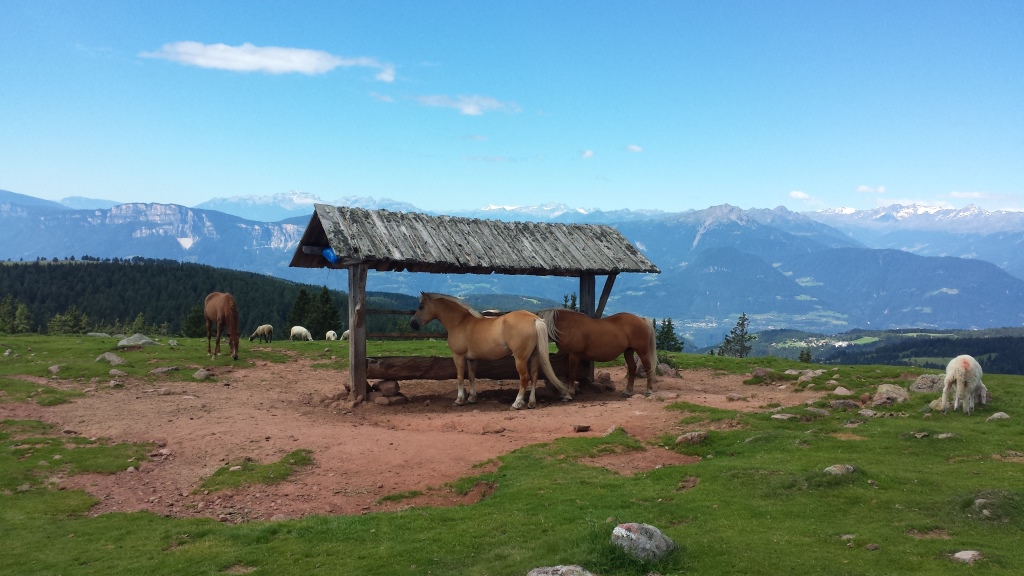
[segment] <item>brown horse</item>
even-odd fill
[[[627,368],[628,382],[624,395],[632,395],[637,368],[634,352],[638,354],[647,376],[646,396],[652,394],[654,375],[657,364],[656,333],[652,321],[629,313],[619,313],[595,320],[586,314],[567,309],[552,308],[539,311],[538,315],[548,323],[550,338],[557,344],[559,352],[568,354],[568,368],[567,383],[574,386],[580,362],[585,360],[596,361],[611,361],[623,354]]]
[[[204,315],[206,323],[208,340],[208,354],[215,357],[221,353],[220,346],[221,334],[225,327],[228,331],[228,340],[232,359],[237,361],[240,335],[238,323],[239,317],[237,307],[233,296],[229,293],[213,292],[206,297],[205,302]],[[216,329],[216,349],[211,353],[210,343],[214,325]]]
[[[448,344],[453,354],[458,382],[458,393],[455,405],[462,405],[466,402],[464,379],[468,372],[469,386],[468,403],[476,403],[475,374],[477,360],[494,360],[513,355],[520,380],[519,392],[512,408],[517,410],[523,407],[527,382],[530,386],[529,409],[536,406],[535,390],[538,364],[542,367],[545,375],[563,394],[563,401],[571,400],[572,394],[556,376],[550,362],[548,350],[548,328],[540,318],[531,312],[520,310],[497,317],[485,317],[452,296],[423,292],[417,309],[409,325],[415,330],[436,318],[448,332]]]

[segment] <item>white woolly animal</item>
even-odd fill
[[[290,334],[290,339],[293,340],[299,339],[312,341],[313,339],[309,331],[305,328],[301,326],[292,326]]]
[[[969,415],[973,411],[976,399],[983,404],[987,403],[987,390],[982,382],[982,369],[977,361],[970,355],[960,355],[952,360],[948,364],[944,381],[941,406],[944,413],[948,410],[949,402],[948,397],[951,389],[955,383],[954,402],[953,410],[957,410],[962,401],[964,413]]]
[[[333,341],[338,339],[338,336],[336,332],[332,330],[331,330],[326,333],[326,335],[325,339],[328,341]]]
[[[350,332],[349,330],[345,330],[342,334],[340,338],[342,339],[340,340],[348,340],[349,338]]]
[[[269,343],[272,342],[273,332],[273,326],[269,324],[265,324],[258,327],[249,338],[250,342],[258,338],[261,342],[265,341]]]

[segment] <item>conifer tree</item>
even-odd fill
[[[303,286],[299,291],[295,299],[291,310],[288,316],[288,320],[291,326],[303,326],[308,328],[305,324],[309,315],[310,309],[312,305],[312,298]]]
[[[749,321],[745,313],[742,313],[736,324],[719,347],[718,352],[718,356],[731,356],[741,358],[748,356],[752,348],[750,344],[757,336],[747,332]]]
[[[657,342],[657,347],[659,351],[674,352],[681,352],[684,348],[684,343],[678,337],[675,331],[673,323],[671,318],[664,318],[661,322],[656,334]]]

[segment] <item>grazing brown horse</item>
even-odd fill
[[[623,354],[627,368],[628,382],[624,394],[632,395],[637,369],[634,352],[638,354],[647,376],[646,396],[651,394],[657,362],[656,333],[652,321],[629,313],[619,313],[595,320],[586,314],[567,309],[552,308],[539,311],[538,315],[548,323],[550,338],[557,344],[559,352],[568,354],[568,367],[567,384],[574,386],[580,362],[585,360],[596,361],[611,361]]]
[[[205,302],[204,314],[206,323],[208,340],[208,353],[215,357],[221,353],[220,346],[221,334],[225,327],[228,331],[228,341],[233,361],[238,359],[238,349],[240,336],[238,323],[239,317],[237,307],[233,296],[229,293],[213,292],[206,297]],[[210,344],[214,325],[216,329],[216,348],[211,352]]]
[[[437,318],[448,332],[448,344],[455,362],[458,384],[458,393],[455,405],[462,405],[466,402],[464,379],[468,372],[469,384],[469,403],[476,403],[475,374],[477,360],[495,360],[512,355],[520,378],[520,388],[512,408],[517,410],[526,405],[532,409],[536,404],[535,390],[539,363],[547,379],[564,394],[563,401],[572,400],[572,394],[554,373],[549,357],[547,325],[536,315],[524,310],[514,311],[499,317],[485,317],[452,296],[423,292],[417,310],[409,323],[414,330]],[[531,387],[528,405],[523,401],[528,382]]]

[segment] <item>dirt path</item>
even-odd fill
[[[654,397],[622,397],[620,392],[585,388],[571,403],[561,403],[539,390],[543,401],[533,410],[509,411],[518,386],[510,381],[478,381],[479,403],[470,406],[454,407],[455,382],[403,381],[400,386],[409,403],[385,406],[365,403],[352,410],[332,410],[317,401],[340,390],[349,374],[312,369],[309,361],[297,360],[285,364],[260,362],[253,368],[217,369],[216,382],[168,383],[165,391],[150,382],[128,380],[121,389],[101,384],[49,380],[47,384],[88,391],[85,397],[52,408],[25,404],[0,404],[0,418],[40,419],[87,437],[107,437],[120,442],[149,441],[160,446],[138,469],[108,476],[86,475],[60,479],[64,487],[85,489],[101,500],[91,513],[145,510],[169,516],[207,516],[230,522],[320,514],[355,514],[418,505],[447,505],[478,500],[481,490],[461,497],[445,488],[444,483],[486,471],[474,466],[526,445],[573,435],[600,436],[619,426],[641,441],[682,433],[679,412],[664,410],[668,402],[679,401],[757,412],[774,402],[788,407],[819,397],[815,392],[795,392],[789,387],[743,385],[743,376],[688,370],[679,377],[659,376]],[[312,449],[316,464],[280,484],[193,495],[201,481],[223,465],[246,458],[267,464],[298,448]],[[626,474],[689,460],[669,450],[652,448],[644,452],[612,457],[599,463]],[[417,498],[378,504],[381,496],[414,490],[425,492]],[[621,392],[625,383],[625,368],[603,369]]]

